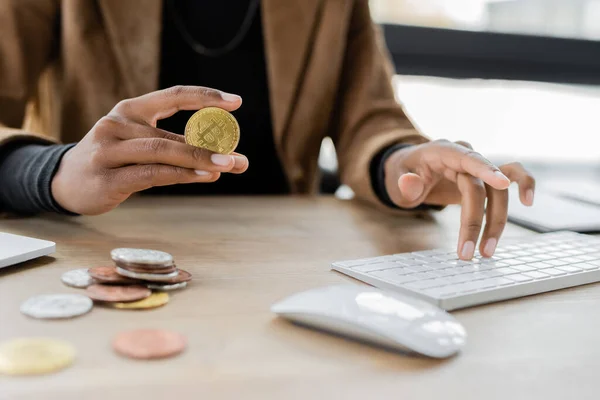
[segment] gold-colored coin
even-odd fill
[[[169,301],[169,297],[168,293],[163,292],[159,293],[154,293],[148,297],[144,299],[138,301],[130,302],[119,302],[110,304],[115,308],[122,309],[145,309],[154,308],[165,305]]]
[[[234,116],[225,110],[215,107],[208,107],[194,113],[187,123],[185,130],[185,137],[186,143],[198,147],[204,148],[217,153],[225,154],[229,154],[234,151],[239,142],[240,134],[240,128],[238,123]]]
[[[69,344],[58,340],[43,338],[19,338],[4,343],[0,345],[0,373],[11,375],[25,375],[44,374],[60,370],[72,364],[75,358],[75,349]]]

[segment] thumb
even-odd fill
[[[398,185],[402,199],[404,200],[403,203],[413,203],[418,200],[423,196],[425,189],[425,183],[422,178],[418,175],[413,173],[404,173],[398,180]]]

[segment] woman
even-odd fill
[[[52,211],[68,214],[99,214],[110,210],[136,192],[147,190],[175,193],[239,193],[274,194],[314,192],[318,178],[317,158],[322,137],[331,136],[337,149],[341,181],[351,187],[358,198],[391,211],[459,203],[463,206],[458,253],[462,259],[472,259],[485,213],[488,220],[481,239],[480,252],[491,257],[506,222],[509,180],[519,181],[522,203],[533,204],[534,179],[518,164],[496,167],[464,143],[431,142],[418,133],[395,100],[391,84],[392,69],[382,39],[370,17],[367,1],[287,0],[240,0],[224,2],[199,2],[191,0],[164,0],[35,1],[5,0],[0,5],[0,59],[6,60],[0,74],[0,208],[17,213]],[[238,152],[230,156],[214,154],[186,145],[180,135],[191,112],[211,105],[235,112],[242,131]]]

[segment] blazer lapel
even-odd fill
[[[128,97],[135,97],[154,90],[158,87],[158,80],[162,22],[162,1],[158,0],[149,1],[145,0],[98,0],[110,41],[120,69],[122,73],[124,83]]]
[[[295,105],[302,82],[302,78],[310,60],[310,54],[315,38],[322,6],[324,0],[262,0],[262,19],[268,71],[271,105],[275,140],[280,142],[287,127],[291,111]]]

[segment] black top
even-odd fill
[[[240,175],[224,174],[216,183],[181,185],[149,189],[146,193],[191,194],[283,194],[289,192],[289,186],[274,147],[264,47],[259,6],[253,17],[248,31],[238,46],[226,54],[217,57],[200,54],[186,41],[181,31],[187,31],[192,40],[207,48],[216,48],[224,46],[232,40],[242,25],[253,0],[236,0],[205,2],[190,0],[164,0],[160,84],[162,88],[178,85],[201,85],[240,95],[243,99],[243,106],[233,113],[238,120],[241,130],[240,141],[237,151],[248,156],[250,164],[248,171]],[[20,142],[0,148],[0,209],[20,213],[35,213],[43,211],[66,213],[55,201],[51,195],[50,184],[63,155],[72,145],[43,146],[26,142]],[[382,150],[372,161],[371,174],[373,188],[383,203],[393,207],[385,189],[383,171],[383,163],[395,147]],[[193,112],[181,112],[172,117],[158,123],[158,127],[182,135],[187,120]]]
[[[242,28],[245,17],[252,11],[251,4],[254,0],[235,0],[207,2],[188,0],[181,1],[168,0],[164,1],[160,87],[165,88],[177,85],[191,85],[206,86],[242,96],[243,102],[241,108],[232,113],[241,125],[240,141],[236,151],[247,156],[249,160],[249,169],[242,175],[222,174],[219,180],[211,184],[199,183],[149,189],[154,193],[251,194],[280,194],[289,193],[289,187],[274,145],[260,7],[256,7],[249,30],[239,45],[229,53],[217,57],[198,54],[185,39],[185,31],[196,42],[209,49],[221,48],[231,41]],[[186,122],[194,111],[183,111],[172,117],[159,122],[158,127],[182,135]]]

